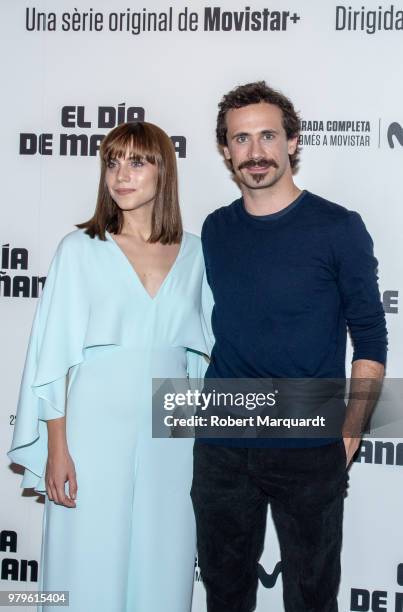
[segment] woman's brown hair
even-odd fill
[[[111,160],[124,158],[127,152],[134,160],[144,160],[158,167],[157,190],[152,215],[152,228],[149,242],[166,244],[179,243],[182,238],[183,231],[178,199],[178,186],[176,157],[174,147],[170,138],[162,129],[151,123],[145,122],[122,123],[108,133],[102,142],[100,149],[101,170],[96,208],[93,217],[84,223],[77,224],[77,228],[84,229],[91,238],[97,236],[102,240],[106,240],[105,231],[117,234],[121,233],[123,225],[123,213],[111,197],[105,182],[105,176],[107,165]]]

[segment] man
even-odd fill
[[[225,95],[218,108],[217,141],[242,193],[242,198],[208,215],[201,233],[208,280],[215,300],[212,321],[215,343],[206,377],[212,378],[345,379],[346,330],[348,326],[354,346],[351,378],[366,380],[382,380],[387,348],[385,318],[379,295],[372,241],[359,215],[298,187],[292,179],[298,163],[299,119],[290,100],[261,82],[240,86]],[[350,399],[344,419],[343,437],[309,438],[204,439],[195,441],[192,495],[197,524],[200,569],[207,593],[208,612],[249,612],[255,609],[259,559],[263,548],[267,510],[269,501],[281,548],[284,605],[286,612],[337,612],[343,506],[348,466],[359,444],[362,428],[371,407],[371,399]]]

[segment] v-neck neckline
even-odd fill
[[[181,257],[184,246],[186,234],[187,233],[183,232],[182,237],[181,243],[177,254],[175,259],[172,264],[169,270],[162,281],[157,291],[153,297],[146,288],[141,280],[139,275],[129,258],[123,250],[118,243],[108,231],[105,231],[105,233],[110,242],[112,242],[115,248],[125,260],[126,264],[130,267],[131,271],[134,276],[137,283],[148,298],[151,302],[155,302],[162,290],[165,285],[172,274],[178,262]]]

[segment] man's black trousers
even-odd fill
[[[258,562],[263,550],[268,502],[271,506],[272,515],[280,543],[284,602],[286,612],[337,612],[337,595],[340,578],[340,559],[344,497],[347,484],[346,457],[343,440],[323,446],[310,448],[235,448],[211,445],[196,440],[194,448],[194,475],[191,493],[196,516],[199,562],[202,578],[206,587],[208,612],[250,612],[255,609],[258,578]]]

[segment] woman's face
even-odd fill
[[[122,211],[127,211],[134,210],[146,205],[153,205],[156,194],[158,178],[158,169],[157,165],[152,164],[145,159],[133,159],[128,150],[123,158],[110,160],[107,164],[105,176],[106,184],[110,195],[115,202]]]

